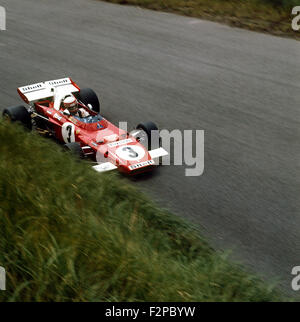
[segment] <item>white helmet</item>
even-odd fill
[[[72,114],[75,114],[78,110],[78,103],[77,99],[73,96],[70,95],[66,97],[63,102],[64,108],[69,110],[68,111]]]

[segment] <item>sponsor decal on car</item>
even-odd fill
[[[53,116],[53,118],[55,118],[59,120],[59,121],[63,118],[58,114],[56,112]]]
[[[69,120],[75,124],[77,124],[78,121],[75,117],[71,116],[70,115]]]
[[[56,80],[48,81],[47,84],[51,86],[55,86],[55,87],[64,85],[71,84],[70,78],[65,78]]]
[[[146,161],[139,163],[129,166],[130,171],[131,170],[134,170],[145,166],[154,165],[154,161],[153,160],[149,160],[147,161]]]
[[[133,139],[124,139],[126,140],[122,140],[111,143],[108,144],[108,147],[114,147],[126,144],[134,141],[131,140]]]
[[[43,83],[36,83],[38,84],[29,85],[21,88],[21,91],[23,94],[33,91],[44,89],[45,87]]]

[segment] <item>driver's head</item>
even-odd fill
[[[71,113],[69,114],[74,114],[78,112],[78,102],[76,98],[72,95],[73,96],[68,96],[64,99],[63,103],[64,109],[69,109],[67,110]]]

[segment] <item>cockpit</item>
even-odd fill
[[[78,116],[70,116],[68,117],[69,121],[70,121],[75,124],[79,127],[90,131],[95,131],[100,130],[106,127],[106,122],[107,122],[101,115],[97,114],[98,115],[92,115],[85,117],[82,118]]]
[[[79,121],[87,124],[100,122],[101,120],[102,122],[103,118],[101,115],[97,114],[98,115],[92,116],[92,115],[85,117],[82,118],[78,116],[74,116],[75,119],[79,120]]]

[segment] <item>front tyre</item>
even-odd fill
[[[30,113],[29,113],[25,107],[20,105],[21,106],[15,106],[4,109],[3,114],[3,118],[4,118],[12,122],[18,122],[22,124],[25,128],[31,130],[32,128],[32,122]]]
[[[160,139],[157,125],[154,123],[150,121],[147,122],[138,124],[137,127],[138,130],[140,130],[145,133],[148,142],[147,142],[146,146],[148,149],[149,150],[154,149],[159,147],[160,143]]]
[[[83,151],[79,143],[75,142],[71,142],[73,143],[68,143],[64,145],[65,150],[70,152],[71,154],[79,159],[83,159],[84,157]]]

